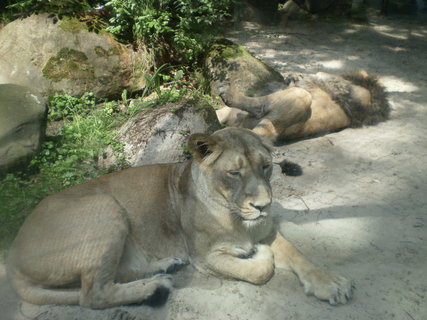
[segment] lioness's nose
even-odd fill
[[[258,210],[258,211],[263,212],[266,207],[268,207],[268,206],[270,203],[263,205],[259,205],[258,203],[258,205],[253,203],[249,203],[249,205],[253,207]]]

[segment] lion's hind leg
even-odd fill
[[[299,132],[311,115],[312,96],[309,92],[301,88],[296,87],[292,87],[287,89],[276,92],[266,96],[268,103],[267,113],[253,129],[254,132],[261,136],[265,137],[274,143],[281,139],[291,138]]]

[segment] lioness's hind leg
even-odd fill
[[[290,269],[296,273],[304,287],[305,294],[312,294],[322,300],[326,300],[331,304],[344,304],[352,297],[354,286],[354,282],[343,277],[332,275],[314,265],[309,261],[291,244],[277,232],[276,236],[271,245],[274,255],[275,266]]]
[[[168,275],[158,275],[151,278],[121,284],[115,283],[115,279],[129,234],[129,226],[124,208],[111,196],[102,194],[97,195],[89,195],[81,199],[79,208],[75,208],[69,203],[63,203],[64,213],[76,218],[76,226],[69,230],[69,237],[74,239],[68,243],[68,251],[62,260],[62,264],[72,264],[75,271],[79,273],[81,285],[79,304],[86,307],[101,308],[134,303],[140,303],[152,296],[159,288],[168,291],[172,288],[172,278]],[[75,247],[74,251],[70,249]]]
[[[134,303],[141,303],[147,300],[158,291],[169,292],[172,288],[173,284],[171,276],[166,274],[159,274],[149,278],[143,279],[134,278],[133,281],[125,283],[115,283],[115,280],[123,250],[127,236],[127,230],[118,230],[113,231],[110,238],[104,240],[101,249],[103,250],[94,250],[90,263],[86,263],[81,276],[81,286],[80,305],[93,308],[101,308]]]
[[[171,275],[165,274],[159,274],[150,278],[138,280],[127,283],[113,283],[113,281],[109,281],[108,283],[97,283],[95,284],[81,296],[80,305],[93,308],[100,308],[137,303],[141,303],[149,300],[155,294],[160,291],[162,292],[162,299],[167,296],[173,286],[173,280]],[[88,286],[82,284],[82,288]],[[89,282],[93,282],[90,279]]]
[[[177,271],[187,264],[188,262],[176,257],[170,257],[154,261],[137,266],[125,265],[121,265],[116,276],[116,281],[121,282],[127,282],[144,278],[148,278],[154,275],[159,274],[172,273]]]

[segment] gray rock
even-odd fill
[[[26,165],[31,158],[39,151],[40,145],[44,136],[46,121],[46,106],[42,98],[26,87],[13,84],[0,84],[0,176],[22,166]]]
[[[136,52],[130,47],[120,44],[109,35],[105,33],[96,34],[85,29],[85,25],[76,20],[64,18],[56,23],[45,14],[31,16],[25,19],[13,21],[0,30],[0,83],[13,83],[31,87],[41,92],[43,96],[52,95],[56,90],[75,96],[79,96],[88,91],[101,98],[110,98],[119,96],[124,89],[131,91],[139,90],[145,86],[144,76],[154,65],[153,58],[149,53],[143,50]]]
[[[133,118],[129,120],[120,127],[117,140],[123,142],[126,160],[131,167],[157,163],[167,163],[184,161],[189,155],[187,151],[187,139],[190,134],[197,133],[211,133],[221,128],[216,116],[214,109],[205,102],[197,100],[193,100],[167,104],[150,110],[145,110],[139,113]],[[107,150],[103,159],[99,159],[100,164],[104,166],[111,166],[117,164],[117,159],[110,150]]]
[[[204,66],[205,72],[210,80],[211,90],[211,94],[223,96],[229,89],[238,89],[242,95],[251,96],[262,96],[287,87],[287,86],[281,74],[250,54],[245,48],[225,39],[221,39],[212,45],[208,51]]]

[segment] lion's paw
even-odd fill
[[[260,106],[253,107],[249,109],[245,110],[250,113],[258,119],[261,119],[266,113],[265,108],[266,110],[265,105],[258,105]]]
[[[305,293],[309,295],[313,295],[322,300],[327,300],[332,305],[340,304],[344,304],[348,302],[352,297],[355,286],[353,281],[340,276],[335,276],[331,275],[323,270],[319,269],[313,269],[306,274],[301,280],[303,284]]]

